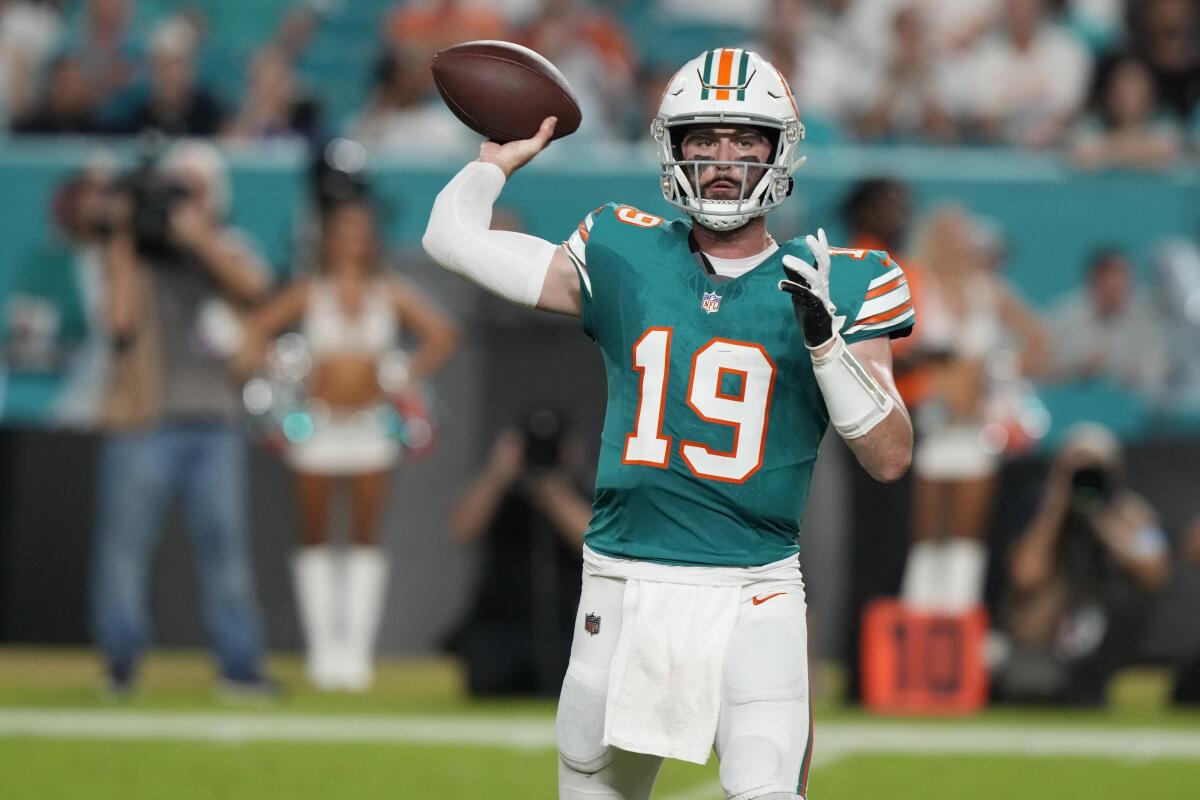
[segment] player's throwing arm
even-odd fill
[[[437,53],[433,63],[433,80],[449,107],[464,123],[485,137],[478,160],[467,165],[437,196],[422,243],[427,253],[440,265],[463,276],[500,297],[516,304],[574,316],[580,315],[579,275],[562,247],[526,234],[489,230],[494,203],[508,178],[545,148],[550,141],[576,131],[581,119],[578,104],[561,73],[548,61],[532,50],[505,42],[468,42]],[[521,94],[521,102],[511,102],[513,92]]]
[[[579,278],[569,258],[560,246],[527,234],[489,229],[494,204],[509,176],[539,153],[547,144],[554,131],[556,120],[552,117],[545,120],[533,138],[501,144],[488,140],[481,145],[480,158],[464,167],[436,197],[422,242],[425,250],[437,263],[504,299],[519,305],[576,316],[580,313]]]

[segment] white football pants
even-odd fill
[[[728,800],[805,797],[812,738],[804,594],[793,585],[778,593],[779,583],[743,586],[738,618],[725,655],[720,718],[714,746],[720,762],[720,779]],[[609,670],[622,622],[623,580],[592,576],[585,573],[568,671],[563,684],[556,724],[559,752],[559,800],[648,800],[663,759],[657,756],[629,752],[602,744]],[[592,635],[584,628],[587,614],[600,616],[599,634]]]

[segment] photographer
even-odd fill
[[[1122,456],[1118,442],[1108,430],[1091,424],[1076,426],[1052,465],[1041,502],[1013,545],[1008,564],[1008,591],[1001,618],[1013,644],[1012,655],[996,674],[996,693],[1005,700],[1054,702],[1081,705],[1102,705],[1111,676],[1134,656],[1156,595],[1168,578],[1168,545],[1154,512],[1147,502],[1124,485]]]
[[[239,397],[225,360],[237,346],[239,329],[231,307],[244,307],[262,298],[269,286],[268,268],[242,237],[224,223],[230,200],[223,159],[210,145],[185,141],[172,147],[159,169],[142,168],[127,180],[106,255],[110,283],[108,318],[117,353],[106,405],[109,432],[101,452],[93,590],[95,634],[105,657],[110,691],[119,696],[131,691],[140,659],[148,643],[147,573],[168,501],[178,495],[195,550],[206,620],[214,640],[223,688],[232,692],[270,693],[274,686],[260,672],[261,638],[246,543],[244,446],[237,420]]]
[[[519,430],[508,429],[499,434],[485,468],[461,496],[448,528],[454,540],[462,544],[483,543],[481,576],[467,617],[447,640],[447,649],[465,660],[471,692],[480,695],[509,694],[557,695],[567,666],[580,583],[583,535],[590,521],[591,509],[582,474],[581,442],[556,413],[542,408],[529,415]]]
[[[97,153],[85,168],[73,174],[56,188],[47,214],[53,225],[50,236],[29,256],[23,257],[0,313],[0,361],[8,370],[8,391],[4,393],[3,413],[6,419],[37,419],[48,424],[81,430],[96,429],[111,356],[105,317],[104,247],[110,235],[111,177],[104,153]],[[55,391],[52,402],[48,404],[42,390],[49,380]]]

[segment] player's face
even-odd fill
[[[729,127],[696,127],[686,133],[681,144],[682,161],[728,161],[765,164],[770,162],[773,148],[769,139],[755,128],[733,126]],[[716,164],[697,169],[685,167],[688,179],[702,199],[737,200],[741,197],[744,177],[747,195],[762,177],[765,169]]]

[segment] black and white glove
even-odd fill
[[[791,295],[796,316],[802,328],[806,346],[811,351],[816,351],[828,344],[832,344],[822,354],[812,353],[813,373],[824,398],[831,422],[840,435],[848,440],[864,436],[887,417],[894,406],[894,399],[857,360],[840,335],[847,317],[839,315],[830,295],[830,253],[824,230],[819,228],[817,236],[807,235],[806,242],[812,252],[815,265],[789,255],[783,256],[783,265],[787,278],[779,282],[779,288]]]
[[[806,345],[811,349],[816,349],[829,342],[842,328],[846,319],[844,315],[838,315],[836,307],[831,299],[829,286],[830,260],[829,246],[823,229],[819,229],[817,236],[807,235],[806,241],[813,255],[815,264],[810,264],[794,256],[784,255],[782,262],[787,278],[778,282],[779,289],[791,295],[796,316],[804,335]]]

